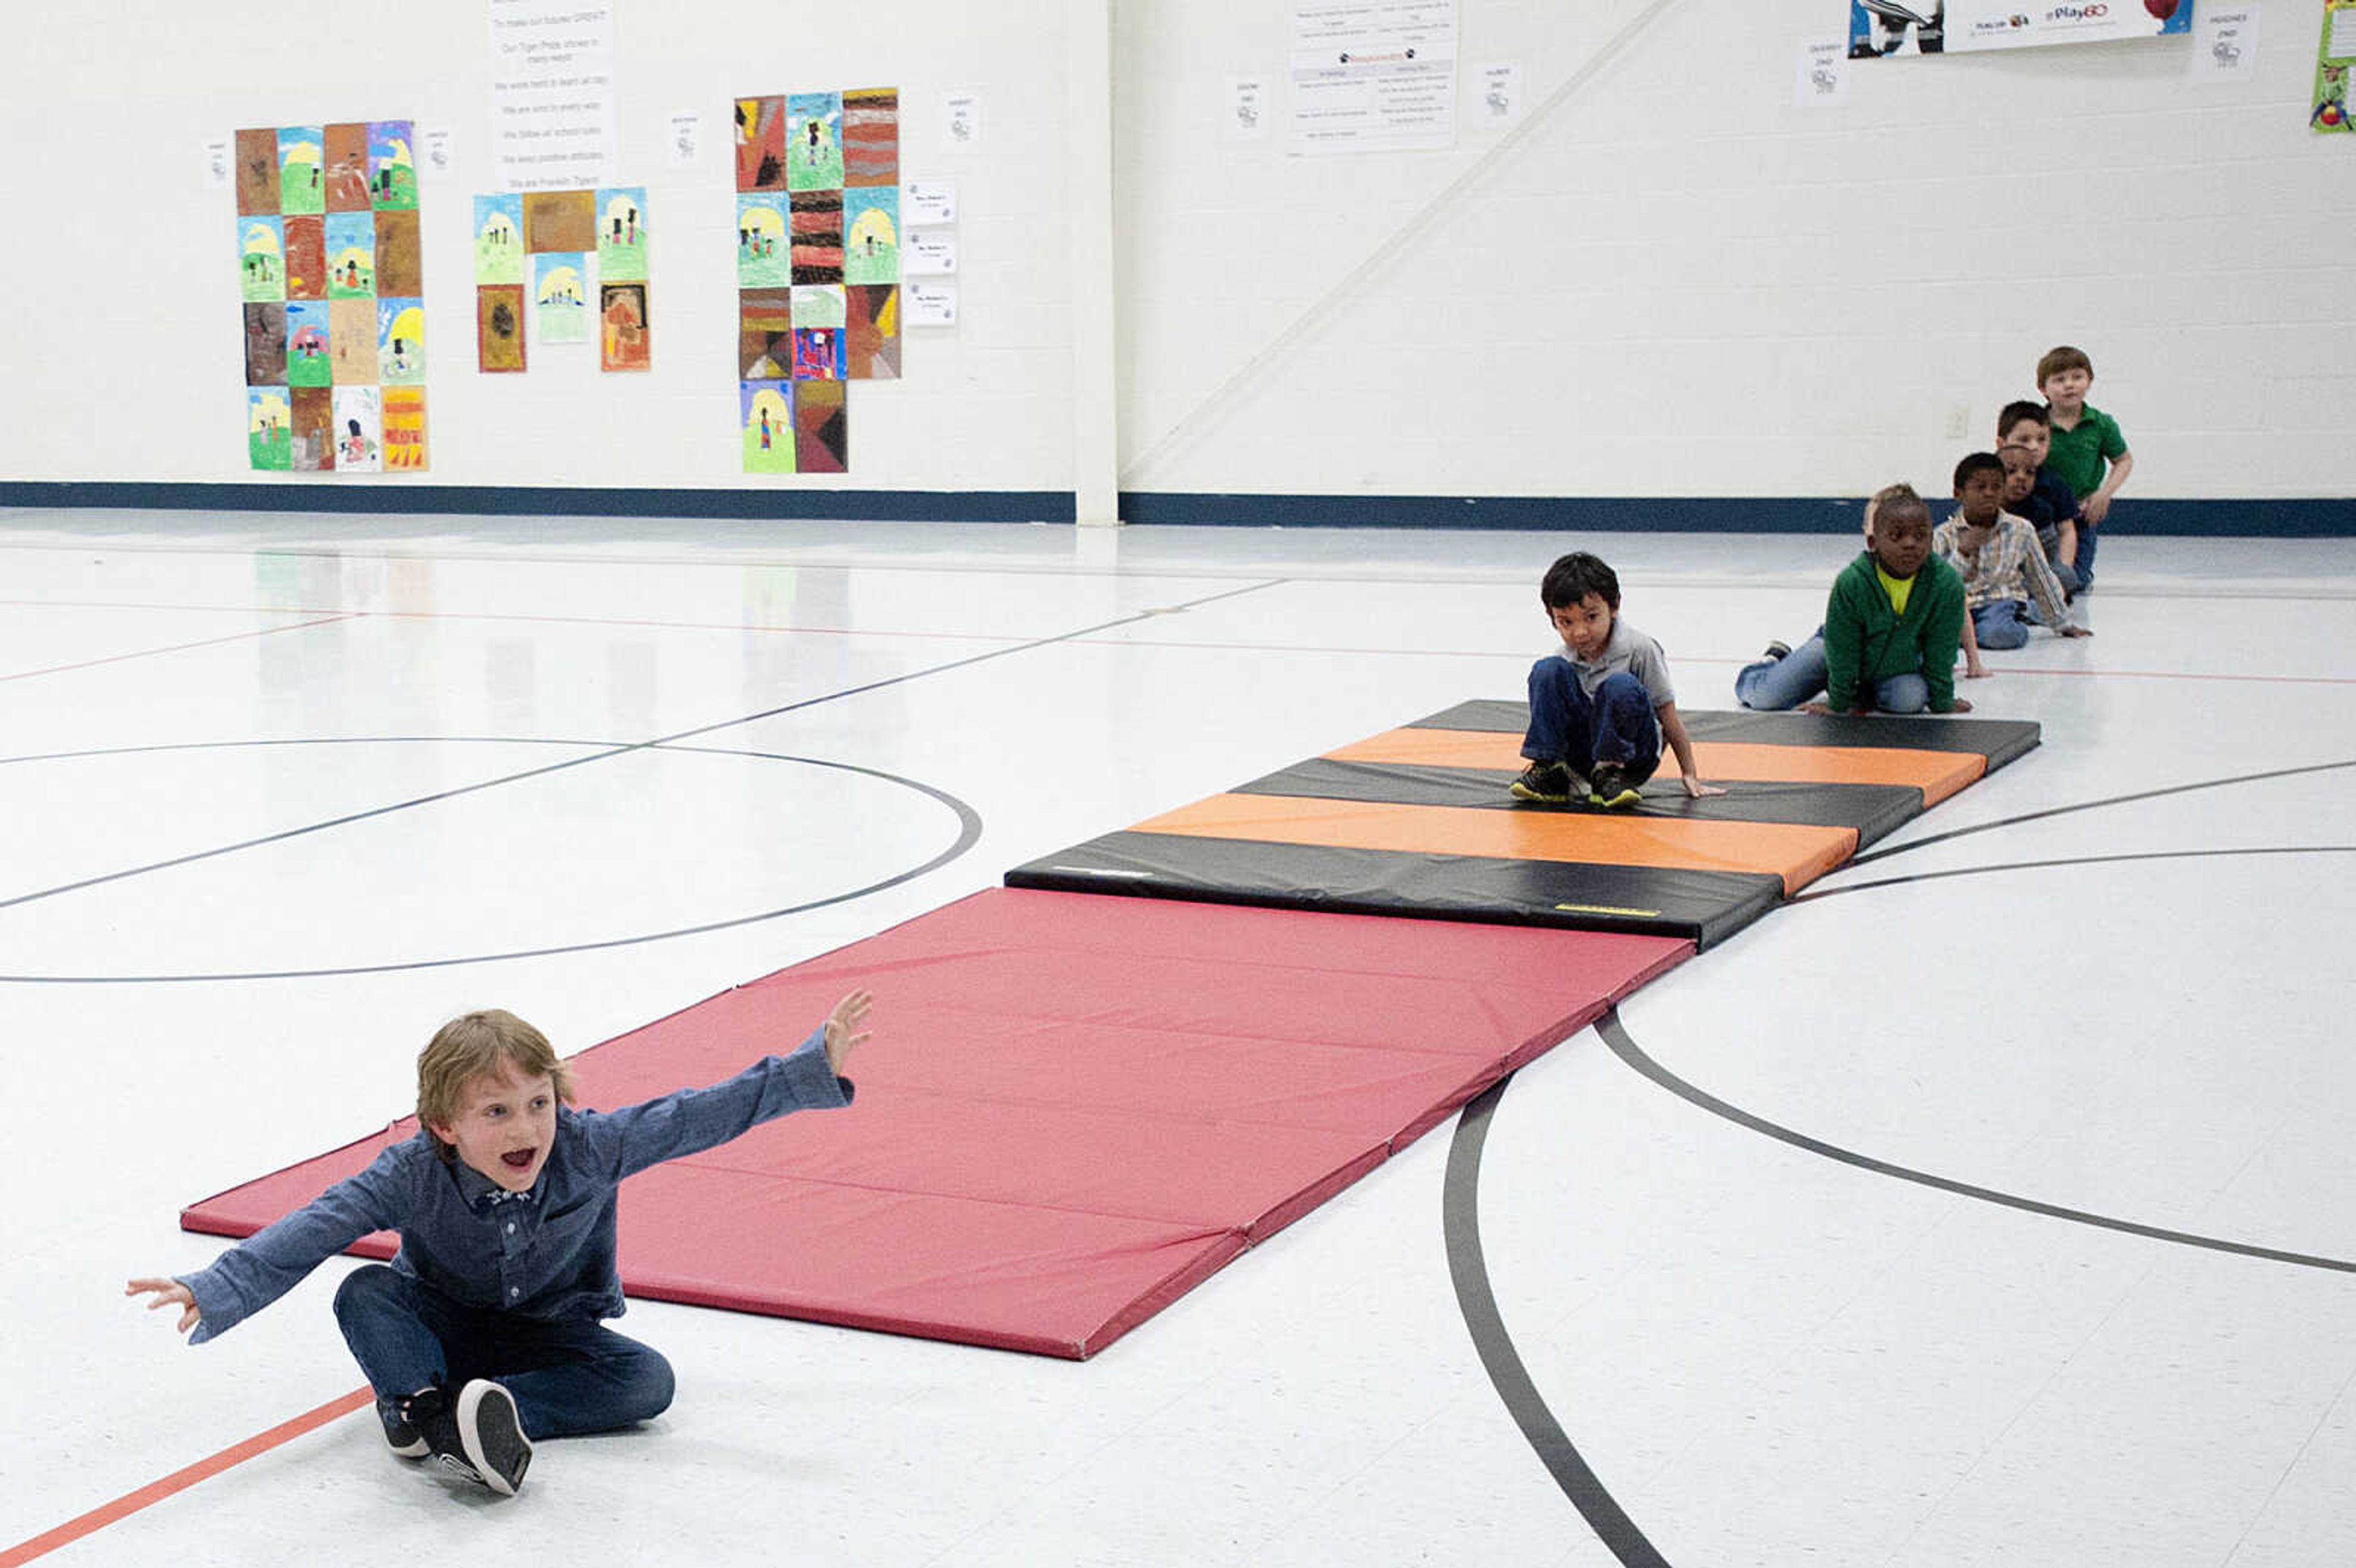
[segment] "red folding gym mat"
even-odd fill
[[[1075,1358],[1090,1356],[1264,1237],[1345,1187],[1479,1092],[1694,952],[1681,938],[1396,919],[1049,891],[994,889],[698,1004],[572,1059],[583,1104],[610,1107],[728,1075],[766,1051],[789,1050],[854,986],[876,993],[876,1039],[851,1064],[859,1096],[847,1112],[798,1114],[626,1182],[621,1206],[621,1270],[629,1294]],[[409,1122],[190,1207],[186,1229],[249,1235],[415,1130]],[[390,1237],[354,1250],[389,1256]]]

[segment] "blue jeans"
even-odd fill
[[[2078,525],[2078,545],[2075,567],[2079,592],[2091,588],[2094,581],[2093,567],[2095,556],[2099,532],[2099,527],[2088,525],[2082,517]]]
[[[1744,667],[1736,677],[1735,688],[1740,705],[1756,710],[1783,710],[1798,707],[1826,690],[1828,662],[1821,628],[1782,659],[1762,659]],[[1925,710],[1929,702],[1928,684],[1919,672],[1908,672],[1880,678],[1873,687],[1873,706],[1882,712],[1909,715]]]
[[[2044,555],[2066,595],[2073,595],[2080,591],[2083,581],[2076,564],[2063,562],[2058,559],[2059,524],[2046,524],[2038,528],[2038,533]],[[2090,564],[2092,557],[2092,529],[2081,528],[2078,533],[2079,564]]]
[[[658,1415],[670,1403],[676,1384],[670,1366],[659,1353],[587,1317],[548,1319],[468,1307],[389,1266],[375,1264],[353,1271],[336,1293],[335,1312],[348,1343],[378,1396],[380,1413],[388,1404],[436,1382],[455,1392],[474,1378],[499,1381],[513,1396],[527,1436],[536,1439],[610,1430]]]
[[[1561,761],[1585,778],[1598,763],[1617,763],[1631,784],[1641,784],[1657,770],[1660,761],[1660,737],[1652,700],[1642,682],[1623,671],[1604,677],[1591,701],[1580,686],[1576,668],[1568,659],[1549,655],[1532,665],[1527,682],[1529,723],[1521,754],[1535,761]]]
[[[2026,615],[2029,606],[2022,601],[2001,600],[1990,602],[1971,612],[1974,630],[1978,646],[1984,651],[2007,651],[2019,648],[2027,643],[2029,635]]]

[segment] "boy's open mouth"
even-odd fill
[[[501,1157],[503,1163],[509,1168],[519,1171],[530,1168],[538,1153],[536,1147],[504,1153]]]

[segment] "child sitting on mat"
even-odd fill
[[[224,1332],[280,1296],[327,1259],[376,1230],[398,1231],[402,1243],[391,1265],[363,1265],[346,1277],[334,1300],[338,1324],[374,1391],[386,1440],[399,1456],[425,1457],[503,1496],[516,1493],[532,1455],[532,1439],[610,1430],[658,1415],[671,1403],[674,1373],[661,1354],[601,1325],[625,1309],[616,1265],[616,1189],[623,1178],[659,1162],[711,1148],[793,1110],[847,1106],[853,1088],[841,1071],[865,1039],[872,997],[853,992],[789,1055],[768,1057],[724,1082],[610,1112],[575,1112],[570,1073],[540,1030],[502,1009],[469,1013],[443,1025],[418,1058],[418,1134],[382,1151],[369,1166],[187,1276],[131,1279],[124,1294],[152,1296],[148,1307],[180,1307],[177,1328],[197,1344]]]
[[[1508,788],[1523,801],[1564,805],[1580,789],[1592,805],[1616,808],[1633,805],[1659,764],[1664,737],[1677,760],[1686,794],[1695,797],[1725,794],[1698,777],[1689,740],[1676,709],[1665,655],[1657,643],[1619,617],[1620,586],[1613,570],[1590,553],[1576,552],[1557,559],[1541,581],[1541,601],[1564,646],[1533,664],[1527,680],[1529,722],[1521,753],[1531,763]]]
[[[1830,592],[1823,625],[1796,649],[1776,642],[1735,677],[1738,699],[1745,708],[1775,710],[1800,707],[1810,712],[1969,712],[1971,704],[1954,695],[1954,667],[1965,618],[1964,585],[1954,570],[1932,552],[1933,529],[1927,506],[1911,485],[1900,484],[1878,492],[1867,507],[1867,549],[1841,572]]]

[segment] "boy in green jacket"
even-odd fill
[[[1933,554],[1930,509],[1912,486],[1899,484],[1878,493],[1868,512],[1866,549],[1844,570],[1830,591],[1824,624],[1797,649],[1778,642],[1736,677],[1737,699],[1746,708],[1765,711],[1800,708],[1809,712],[1967,712],[1972,705],[1954,694],[1954,671],[1965,613],[1963,583],[1954,570]]]

